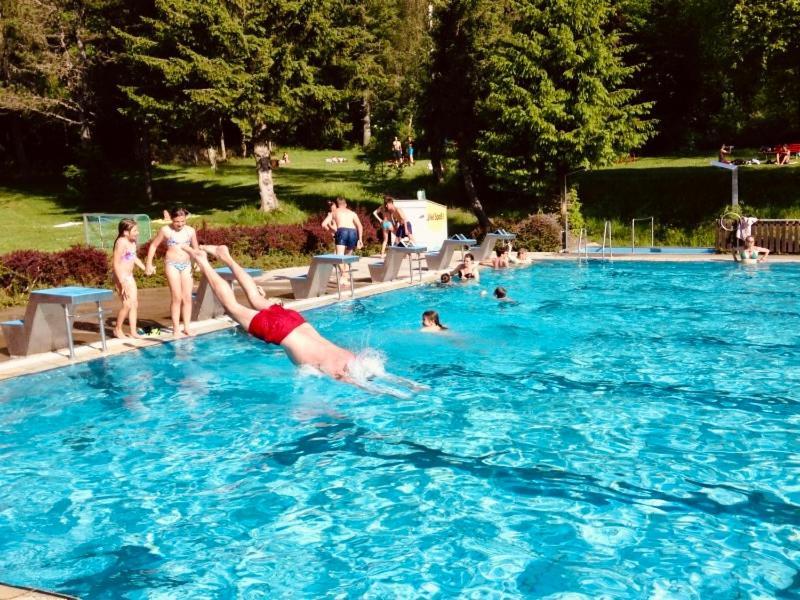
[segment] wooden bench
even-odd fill
[[[106,351],[104,312],[101,302],[112,299],[113,291],[105,289],[72,286],[34,291],[30,294],[24,318],[0,323],[9,352],[13,356],[23,356],[55,350],[68,347],[70,359],[74,359],[74,342],[72,332],[76,316],[96,316],[98,321],[102,350]],[[79,305],[95,303],[95,312],[79,315],[75,311]]]
[[[796,158],[800,153],[800,143],[793,143],[789,144],[780,144],[772,146],[762,146],[759,151],[764,154],[768,158],[774,156],[783,151],[783,147],[785,146],[791,157],[793,154]]]

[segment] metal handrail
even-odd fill
[[[654,217],[650,217],[646,218],[635,218],[631,220],[631,252],[633,253],[635,249],[635,221],[645,221],[650,220],[651,224],[651,248],[654,247]]]
[[[588,261],[588,233],[586,228],[580,228],[579,233],[579,237],[577,249],[577,258],[579,262],[581,259],[581,248],[583,244],[583,250],[584,258]]]
[[[612,225],[611,221],[606,220],[604,223],[603,238],[601,252],[604,259],[606,255],[606,239],[608,239],[609,258],[613,259],[613,249],[612,234],[611,229]]]

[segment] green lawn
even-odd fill
[[[317,151],[288,148],[291,163],[274,171],[276,190],[282,208],[274,214],[264,214],[257,210],[259,199],[255,166],[251,159],[234,159],[220,165],[215,173],[207,165],[195,166],[159,165],[154,170],[154,191],[157,200],[151,205],[143,198],[141,181],[135,173],[116,173],[101,201],[77,197],[60,178],[0,186],[0,253],[22,248],[34,248],[51,251],[84,241],[81,212],[145,213],[154,219],[160,218],[162,209],[181,204],[192,212],[194,225],[204,222],[210,225],[285,223],[303,223],[311,214],[323,211],[326,199],[342,195],[352,203],[372,210],[379,205],[382,194],[387,193],[403,198],[415,197],[417,189],[426,189],[428,199],[445,203],[453,196],[453,182],[436,187],[427,170],[427,160],[399,171],[393,168],[380,172],[371,171],[355,150]],[[467,211],[455,209],[451,213],[452,224],[460,230],[472,228],[475,219]],[[326,163],[324,159],[335,156],[347,158],[345,163]],[[77,226],[56,228],[65,223],[73,223]]]
[[[441,186],[434,185],[425,160],[401,171],[391,168],[372,172],[356,150],[319,151],[288,148],[291,164],[275,170],[275,184],[282,209],[272,214],[260,213],[255,167],[252,159],[233,159],[221,165],[215,173],[207,165],[193,166],[162,165],[155,168],[154,190],[157,200],[151,205],[143,199],[141,182],[135,173],[113,173],[100,200],[91,201],[70,190],[61,178],[0,186],[0,253],[22,248],[57,250],[83,241],[83,226],[55,227],[65,223],[81,223],[81,212],[144,213],[159,219],[162,209],[179,203],[193,212],[193,223],[214,225],[304,222],[309,215],[323,210],[327,199],[342,195],[355,204],[373,210],[384,193],[406,198],[415,197],[417,189],[425,189],[429,199],[449,205],[450,231],[469,232],[476,220],[467,210],[452,208],[460,203],[457,183],[452,177]],[[614,239],[630,239],[630,218],[655,216],[657,243],[707,245],[713,238],[713,220],[730,200],[730,171],[708,166],[714,155],[648,158],[570,176],[569,184],[576,184],[591,238],[599,238],[604,220],[611,220],[615,225]],[[748,213],[763,217],[800,217],[800,163],[787,166],[764,165],[740,167],[739,176],[740,201],[746,205]],[[750,158],[758,153],[736,149],[735,157]],[[336,156],[347,158],[345,163],[326,163],[324,159]],[[642,244],[648,235],[641,224]],[[520,215],[529,211],[521,206]]]
[[[656,226],[656,242],[665,245],[712,245],[714,237],[714,220],[731,201],[731,171],[710,166],[716,155],[645,158],[603,169],[577,173],[569,177],[569,183],[578,185],[578,192],[591,239],[602,237],[603,221],[610,220],[614,226],[614,240],[630,244],[631,218],[654,217]],[[738,170],[739,200],[746,208],[747,214],[765,218],[800,217],[800,161],[790,165],[743,165]],[[649,225],[637,222],[638,243],[649,243]],[[737,150],[734,157],[747,159],[759,156],[756,150]]]

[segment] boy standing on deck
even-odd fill
[[[336,202],[337,209],[332,212],[332,220],[336,228],[335,235],[336,254],[352,255],[355,249],[361,249],[363,246],[363,229],[358,215],[347,207],[347,201],[342,197],[337,197]],[[343,265],[337,265],[343,277],[345,273]]]

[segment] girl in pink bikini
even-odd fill
[[[190,326],[192,307],[192,296],[193,282],[191,257],[186,251],[187,247],[197,250],[199,246],[195,230],[185,223],[188,213],[185,209],[177,208],[170,212],[171,224],[163,226],[151,243],[148,252],[146,262],[146,273],[150,275],[155,273],[153,259],[158,248],[162,242],[166,243],[167,248],[165,256],[165,272],[171,292],[171,316],[173,327],[173,335],[177,338],[191,335]],[[180,331],[180,323],[182,319],[184,326],[184,332]]]
[[[137,248],[138,228],[137,223],[131,219],[123,219],[119,222],[118,235],[114,243],[113,258],[113,279],[116,290],[122,300],[122,305],[117,316],[114,331],[114,335],[119,338],[127,337],[122,330],[123,321],[128,318],[131,332],[130,337],[136,338],[141,337],[137,332],[138,291],[133,274],[135,265],[145,271],[145,266],[136,255]]]

